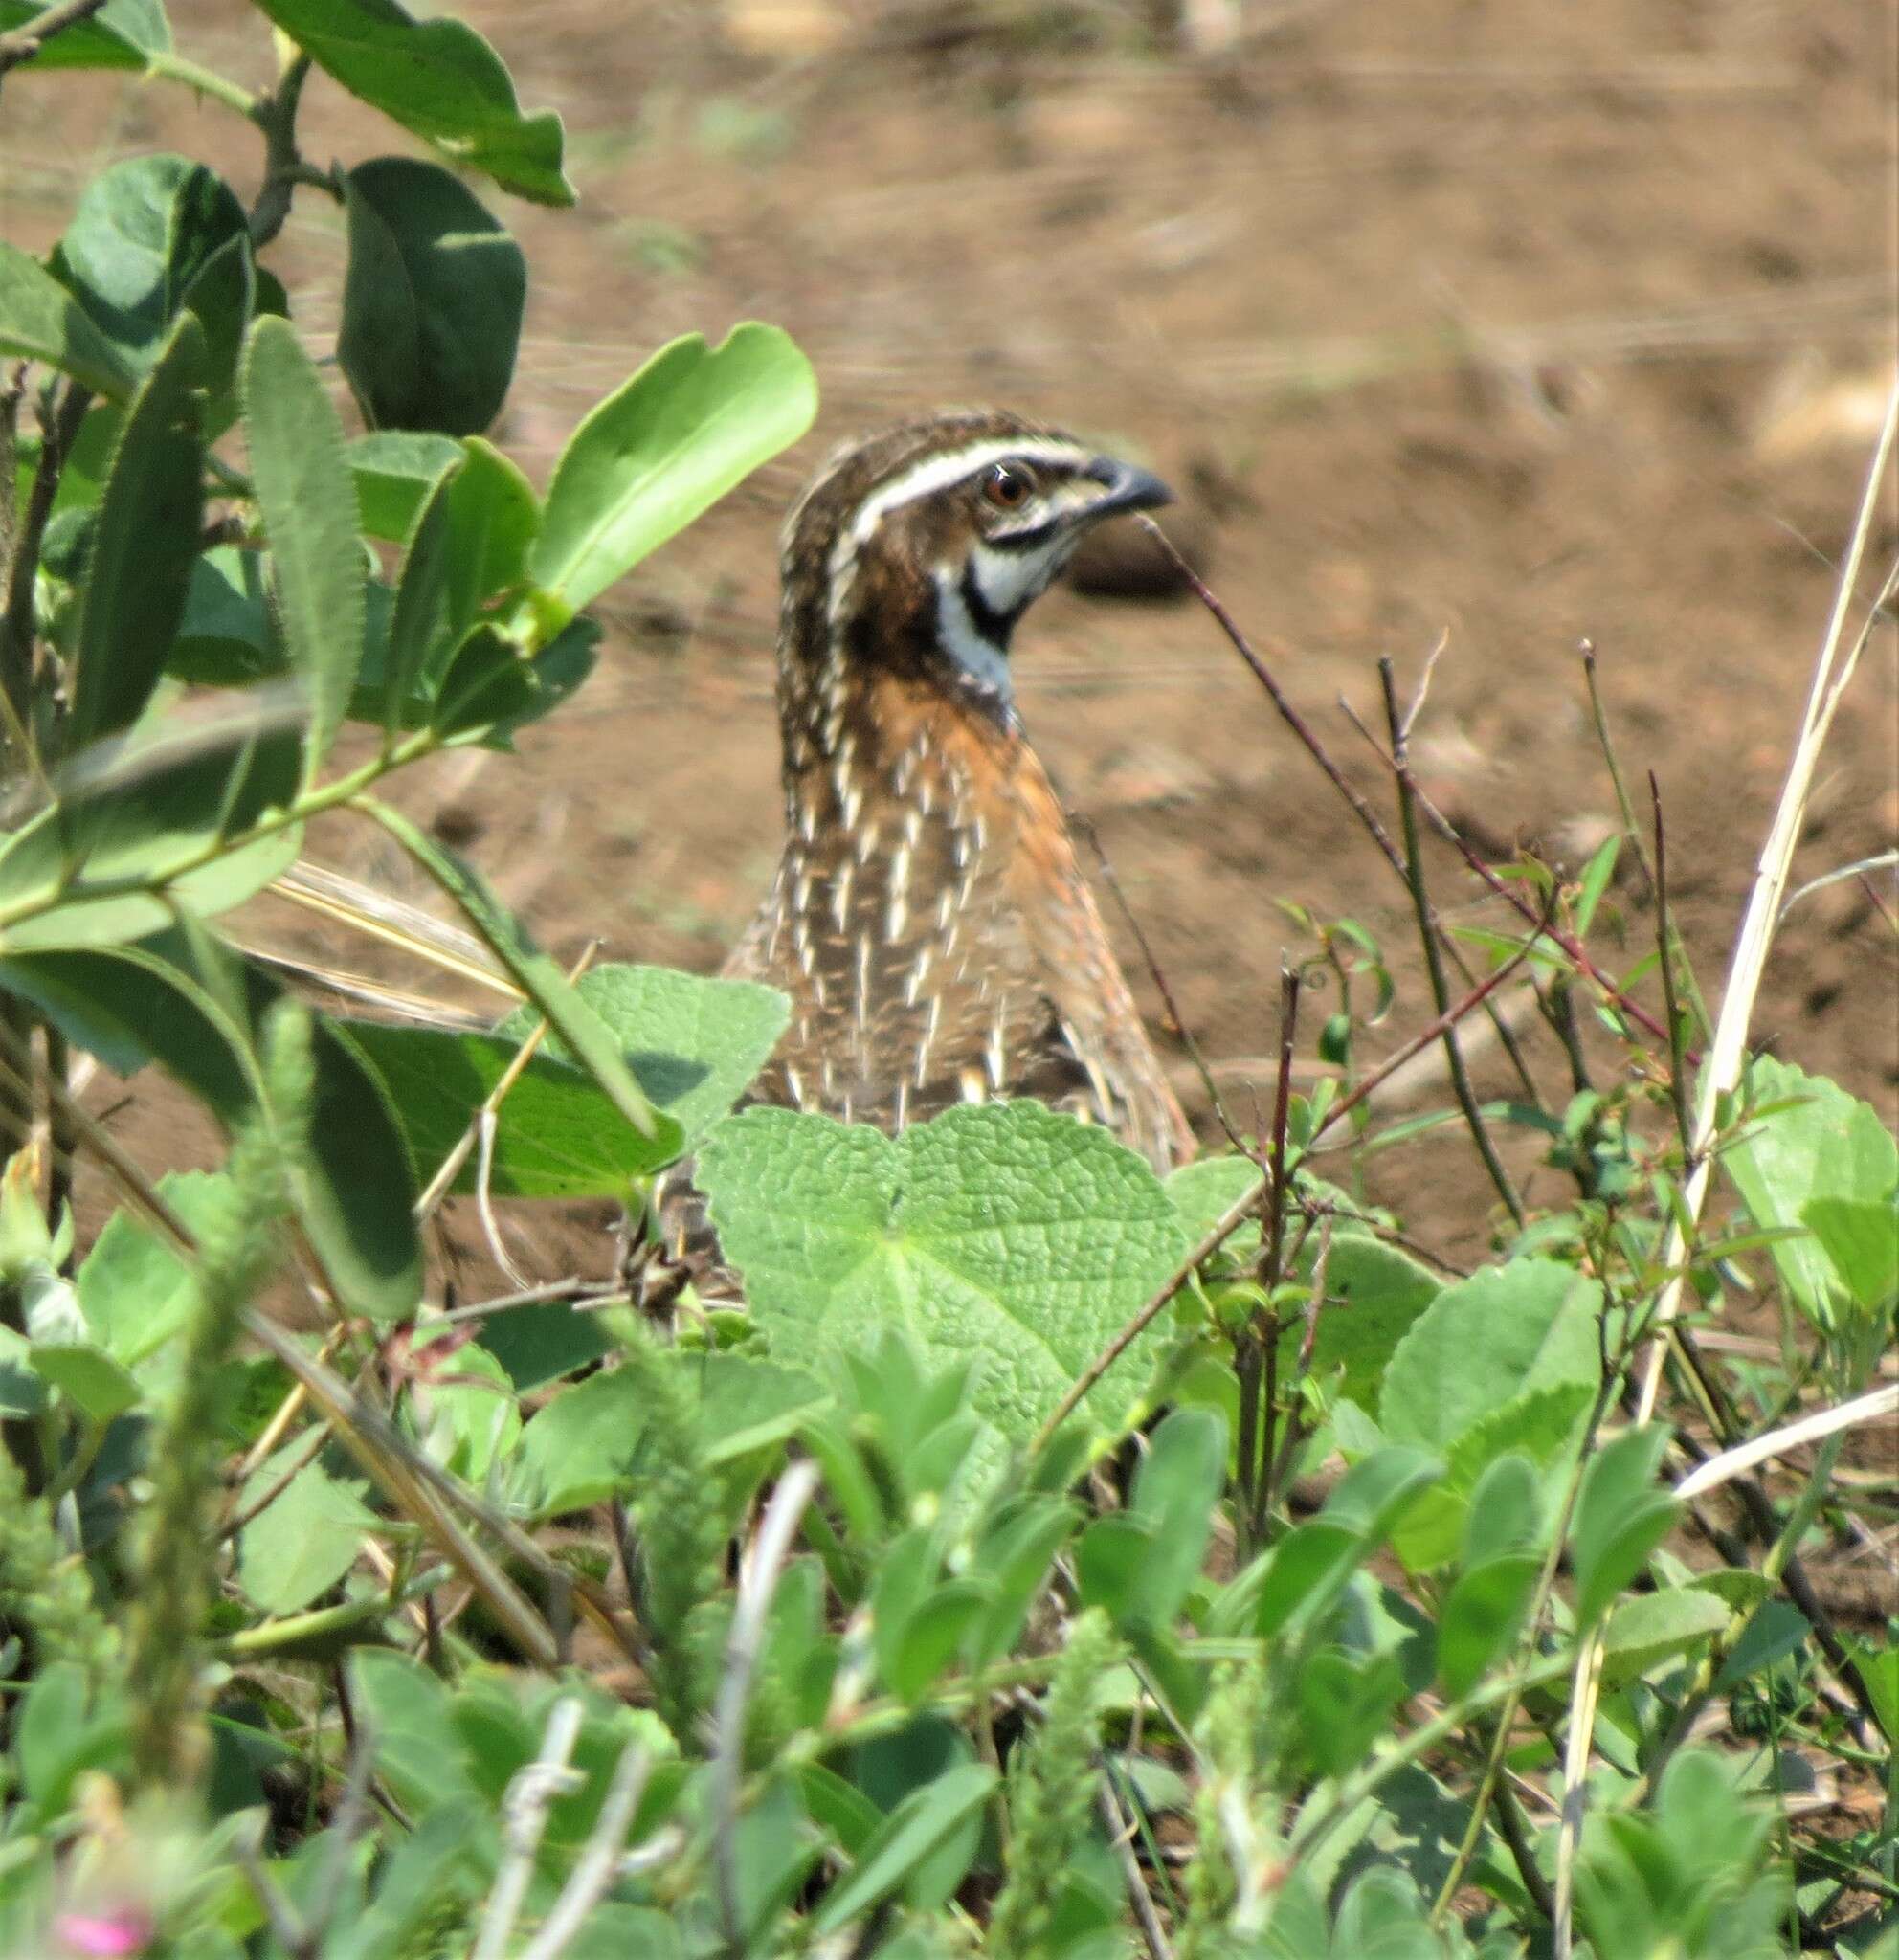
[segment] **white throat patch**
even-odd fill
[[[963,676],[981,693],[1007,710],[1013,709],[1013,678],[1006,653],[981,633],[973,618],[957,576],[940,569],[932,577],[936,592],[940,638]]]

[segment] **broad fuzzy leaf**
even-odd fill
[[[267,315],[255,323],[244,357],[241,384],[253,478],[270,546],[283,633],[293,665],[308,691],[310,713],[305,768],[306,779],[317,774],[346,711],[363,655],[365,572],[358,536],[360,518],[338,419],[312,363],[287,323]]]
[[[1015,1442],[1024,1441],[1087,1365],[1169,1274],[1187,1247],[1173,1207],[1147,1165],[1108,1136],[1032,1102],[956,1109],[895,1138],[786,1109],[749,1109],[715,1127],[696,1164],[726,1253],[744,1274],[752,1309],[791,1355],[812,1353],[894,1321],[907,1327],[939,1359],[981,1359],[974,1406]],[[1139,1343],[1106,1374],[1084,1405],[1099,1422],[1114,1427],[1130,1414],[1151,1343]]]

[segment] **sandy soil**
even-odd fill
[[[534,271],[527,333],[502,439],[539,473],[589,404],[672,334],[756,316],[784,323],[811,353],[825,395],[818,431],[612,595],[608,657],[580,705],[525,736],[519,758],[447,763],[413,790],[563,954],[598,935],[610,955],[712,969],[753,905],[779,844],[772,658],[775,524],[803,476],[834,440],[884,419],[969,400],[1009,404],[1122,446],[1181,487],[1178,528],[1334,752],[1382,808],[1390,790],[1335,700],[1375,715],[1379,654],[1410,683],[1446,637],[1415,748],[1431,794],[1488,850],[1530,839],[1573,869],[1615,822],[1576,653],[1591,638],[1625,771],[1660,781],[1680,920],[1712,998],[1784,765],[1894,353],[1894,20],[1891,6],[1711,3],[1251,7],[1262,30],[1226,59],[1156,52],[1129,7],[475,4],[462,8],[510,60],[525,102],[566,115],[577,212],[499,201]],[[1276,901],[1363,921],[1394,952],[1402,1030],[1426,1015],[1404,896],[1197,607],[1058,594],[1022,630],[1017,663],[1031,730],[1072,801],[1093,818],[1190,1024],[1247,1123],[1276,1037],[1278,968],[1302,946]],[[1891,870],[1802,899],[1783,933],[1754,1026],[1780,1052],[1892,1109],[1899,1085]],[[218,162],[248,193],[258,165],[253,132],[220,107],[95,78],[10,77],[0,130],[7,237],[45,244],[101,150],[172,145]],[[1886,623],[1839,721],[1795,869],[1803,880],[1891,849],[1899,823],[1894,635]],[[1453,1248],[1479,1249],[1494,1219],[1467,1145],[1449,1131],[1381,1159],[1380,1184]],[[303,324],[326,345],[342,266],[336,217],[305,197],[278,255]],[[269,55],[254,14],[194,0],[172,9],[187,52],[256,78]],[[317,79],[308,91],[308,152],[354,158],[407,143]],[[1622,880],[1601,957],[1626,969],[1654,943],[1641,876]],[[1505,920],[1447,854],[1432,863],[1438,902],[1463,923]],[[114,1120],[152,1162],[175,1147],[171,1119],[133,1104]],[[324,854],[362,875],[399,876],[358,834],[328,832]],[[1873,562],[1899,548],[1899,511],[1881,511]],[[1181,1090],[1203,1121],[1207,1104],[1176,1040]],[[1553,1097],[1568,1085],[1548,1039],[1537,1048]]]

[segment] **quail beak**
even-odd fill
[[[1104,485],[1103,494],[1087,504],[1084,516],[1088,523],[1118,513],[1150,510],[1172,503],[1175,499],[1170,487],[1151,472],[1134,465],[1110,458],[1101,458],[1087,473]]]

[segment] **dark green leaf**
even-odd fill
[[[836,1884],[817,1909],[812,1929],[819,1939],[834,1934],[897,1889],[922,1861],[986,1801],[997,1778],[985,1764],[960,1764],[905,1798],[886,1817],[847,1875]]]
[[[123,160],[90,180],[52,258],[52,273],[71,293],[134,372],[147,366],[163,345],[195,280],[214,256],[233,244],[248,253],[244,208],[215,171],[182,156],[161,153]],[[208,333],[220,323],[204,321]]]
[[[445,630],[444,600],[452,571],[447,496],[453,478],[438,479],[423,504],[409,538],[390,623],[383,680],[384,696],[382,718],[386,738],[391,740],[405,720],[404,709],[417,686],[428,657]]]
[[[449,162],[485,172],[504,189],[546,205],[570,206],[574,193],[563,174],[561,120],[550,112],[524,118],[505,67],[483,37],[458,21],[439,18],[418,22],[393,0],[257,0],[263,11],[347,90],[440,149]]]
[[[592,1079],[570,1063],[539,1053],[531,1058],[502,1104],[489,1168],[488,1189],[495,1195],[534,1197],[629,1196],[631,1181],[669,1162],[669,1152],[630,1126]],[[431,1180],[518,1055],[520,1038],[366,1022],[349,1024],[350,1036],[388,1086],[422,1182]],[[476,1162],[472,1152],[453,1189],[475,1190]]]
[[[188,585],[200,540],[203,507],[198,403],[207,377],[205,335],[194,316],[181,317],[166,348],[134,397],[112,460],[88,565],[78,628],[69,731],[71,751],[127,727],[143,711],[161,674],[185,611]]]
[[[208,686],[241,687],[284,672],[285,653],[270,620],[265,585],[263,553],[217,546],[192,561],[183,617],[167,667],[178,679]]]
[[[75,298],[44,267],[12,245],[0,241],[0,351],[53,367],[94,392],[121,402],[132,392],[136,379],[129,364],[99,329]]]
[[[1229,1439],[1224,1418],[1214,1410],[1178,1409],[1165,1418],[1153,1434],[1137,1474],[1128,1512],[1151,1534],[1151,1549],[1140,1571],[1137,1592],[1123,1620],[1157,1630],[1171,1626],[1199,1571],[1225,1481]]]
[[[499,413],[511,381],[525,295],[525,260],[518,245],[465,187],[437,164],[389,156],[359,165],[345,177],[349,247],[337,355],[366,420],[371,428],[432,431],[455,436],[480,434]]]
[[[365,574],[358,536],[359,515],[338,419],[313,366],[288,323],[266,315],[254,323],[243,364],[242,389],[253,478],[270,546],[282,628],[293,667],[304,683],[311,706],[304,775],[314,779],[344,718],[363,657]]]
[[[769,1059],[789,1018],[789,1002],[774,990],[748,982],[704,977],[651,966],[609,962],[590,969],[576,983],[576,991],[614,1035],[646,1094],[681,1125],[688,1149],[697,1144],[710,1125],[728,1112]],[[517,1041],[525,1036],[539,1017],[524,1007],[505,1018],[495,1032]],[[543,1051],[563,1058],[567,1051],[551,1036]]]
[[[0,963],[0,983],[36,1003],[77,1044],[91,1049],[123,1074],[153,1058],[200,1097],[228,1130],[257,1108],[256,1032],[281,991],[257,969],[204,971],[201,948],[173,934],[110,952],[73,951],[29,954]],[[302,1225],[344,1307],[381,1322],[413,1312],[420,1287],[420,1256],[411,1211],[415,1188],[407,1154],[378,1080],[338,1033],[320,1023],[314,1033],[315,1100],[310,1113],[308,1160],[294,1181]],[[236,1018],[223,1003],[235,998]]]

